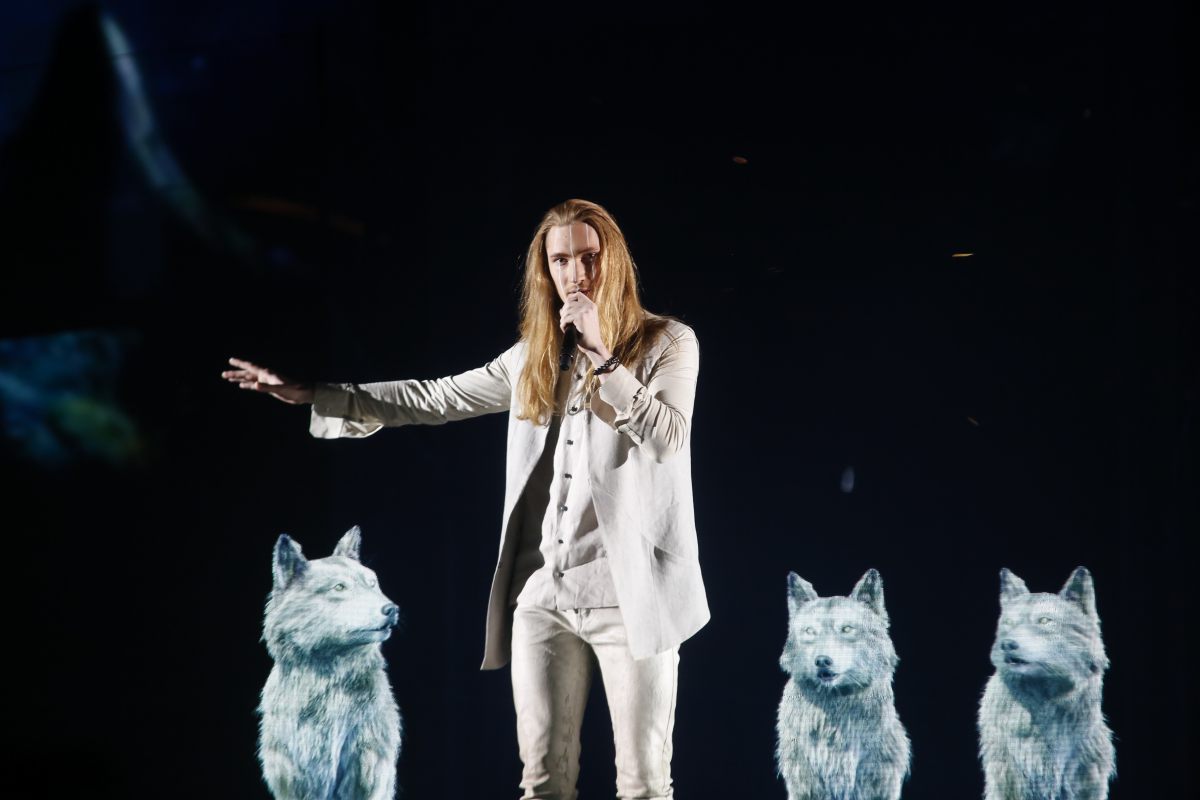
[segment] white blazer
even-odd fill
[[[692,328],[670,319],[640,363],[616,367],[592,398],[587,423],[590,486],[602,537],[633,658],[643,658],[671,649],[698,631],[710,617],[699,565],[690,469],[690,431],[699,361],[698,343]],[[526,352],[525,342],[519,342],[486,365],[457,375],[433,380],[407,380],[362,384],[320,384],[316,387],[309,432],[317,438],[364,437],[386,426],[440,423],[509,410],[505,497],[498,559],[490,592],[482,669],[498,669],[509,661],[511,649],[511,610],[508,599],[519,534],[513,524],[514,510],[545,444],[548,427],[515,417],[516,391]]]

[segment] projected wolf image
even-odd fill
[[[1030,592],[1023,581],[1008,569],[1001,570],[1000,619],[990,659],[996,668],[983,695],[978,718],[981,757],[985,774],[986,800],[1105,800],[1116,767],[1112,736],[1101,710],[1102,680],[1109,663],[1102,642],[1092,576],[1086,568],[1078,566],[1059,593]]]
[[[356,525],[341,538],[330,557],[307,561],[299,544],[285,534],[280,536],[274,549],[273,586],[266,608],[263,638],[275,663],[262,693],[259,755],[265,779],[276,800],[314,800],[334,797],[349,800],[390,800],[395,794],[396,764],[401,744],[401,718],[387,678],[381,646],[398,622],[398,607],[381,592],[376,574],[359,562],[361,533]]]
[[[788,574],[789,633],[779,665],[789,675],[777,714],[777,764],[791,800],[897,800],[910,765],[910,743],[895,710],[892,680],[898,659],[889,635],[882,580],[876,569],[867,570],[848,597],[819,597],[811,584],[793,572]]]

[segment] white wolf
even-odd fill
[[[777,713],[777,764],[791,800],[897,800],[910,765],[910,743],[895,710],[892,680],[898,659],[887,631],[888,621],[879,572],[868,569],[848,597],[819,598],[811,585],[792,571],[788,576],[789,635],[779,664],[789,675]]]
[[[307,561],[299,545],[284,533],[274,547],[274,585],[266,606],[263,638],[275,664],[262,691],[259,754],[266,783],[277,800],[392,800],[395,794],[396,765],[401,743],[401,718],[385,673],[380,644],[389,636],[398,619],[398,608],[380,591],[375,574],[359,562],[361,532],[356,525],[340,539],[331,557]]]
[[[1113,738],[1101,712],[1102,678],[1108,664],[1101,638],[1092,578],[1087,569],[1078,567],[1058,594],[1029,592],[1024,582],[1007,569],[1001,569],[1001,615],[991,657],[996,670],[989,680],[980,705],[978,721],[986,800],[1106,800],[1109,781],[1115,773]]]

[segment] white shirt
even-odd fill
[[[619,606],[592,497],[588,467],[587,416],[591,414],[591,398],[584,393],[589,372],[586,361],[577,353],[573,364],[557,385],[557,410],[551,422],[543,451],[521,496],[518,527],[519,534],[509,603],[561,610]]]

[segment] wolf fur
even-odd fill
[[[1076,569],[1058,594],[1030,593],[1023,581],[1007,569],[1001,569],[1000,619],[991,657],[996,671],[989,680],[980,705],[978,723],[986,800],[1106,800],[1110,780],[1115,774],[1115,754],[1111,733],[1101,713],[1102,676],[1109,663],[1102,643],[1092,576],[1083,566]]]
[[[897,800],[910,765],[910,743],[895,710],[892,680],[898,659],[887,630],[889,624],[879,572],[868,569],[848,597],[819,598],[812,585],[793,572],[788,575],[789,634],[779,664],[790,675],[778,708],[776,762],[791,800]]]
[[[330,557],[306,561],[299,544],[284,533],[274,547],[273,588],[266,605],[263,639],[275,663],[261,694],[259,756],[266,782],[276,800],[391,800],[395,797],[396,765],[401,743],[401,718],[386,675],[381,647],[398,621],[398,609],[380,590],[374,572],[359,563],[361,533],[357,525],[342,537]]]

